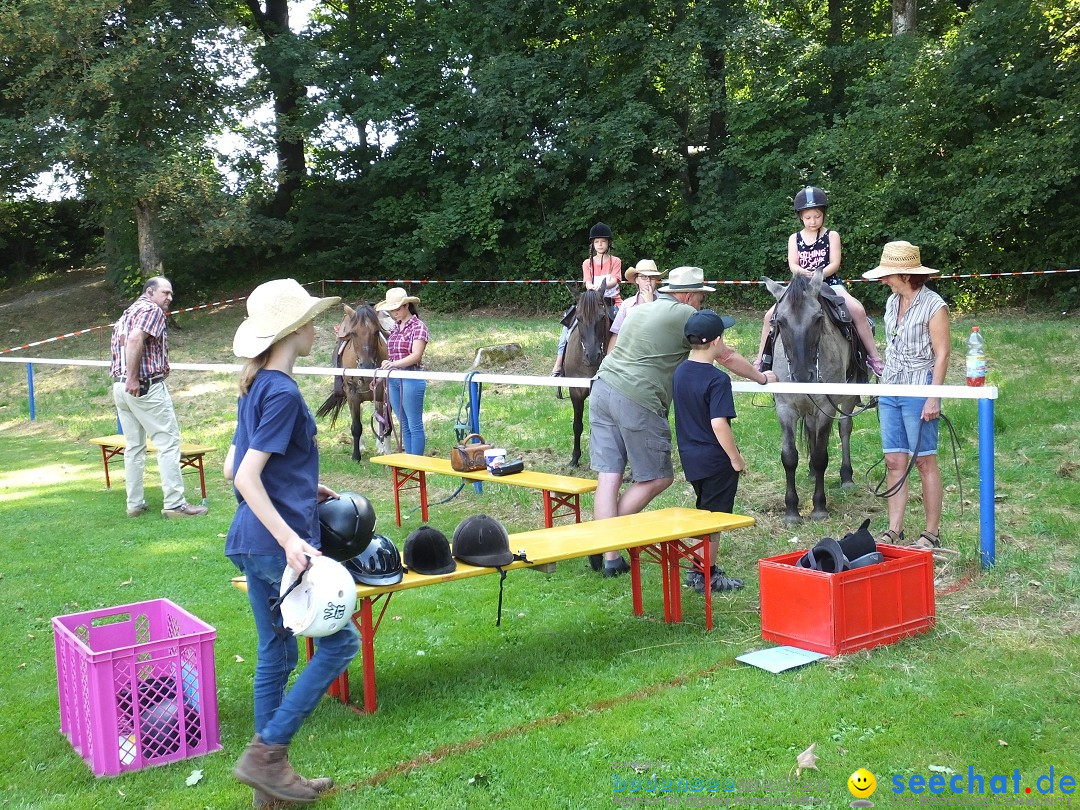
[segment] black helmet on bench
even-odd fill
[[[476,566],[497,567],[508,565],[516,559],[509,548],[509,538],[506,528],[497,520],[481,513],[464,519],[456,528],[453,535],[453,556],[462,562]]]
[[[432,575],[451,573],[456,569],[456,563],[452,555],[449,541],[443,533],[437,529],[424,525],[413,531],[406,540],[403,553],[405,566],[408,570],[419,574]]]
[[[404,572],[399,551],[393,542],[385,535],[375,534],[365,549],[359,554],[348,560],[345,565],[356,583],[377,586],[391,585],[402,581]]]
[[[373,536],[376,523],[375,511],[366,497],[354,492],[341,492],[339,498],[325,500],[318,505],[318,515],[320,526],[320,545],[323,553],[336,560],[343,562],[352,558],[367,548]]]

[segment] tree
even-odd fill
[[[288,0],[267,0],[263,3],[253,0],[243,0],[264,43],[256,54],[256,60],[262,70],[274,108],[277,171],[276,192],[271,209],[273,216],[284,217],[291,207],[294,195],[306,179],[305,135],[308,129],[301,117],[307,87],[299,73],[307,61],[303,41],[294,34],[290,28]]]
[[[139,264],[144,276],[162,272],[164,252],[159,231],[162,210],[180,194],[189,178],[211,159],[205,144],[207,136],[221,127],[231,95],[227,80],[235,40],[221,35],[231,24],[208,4],[165,0],[131,0],[121,5],[93,0],[25,0],[0,3],[0,58],[5,66],[3,144],[16,166],[15,183],[51,165],[60,165],[76,180],[79,194],[97,206],[104,222],[119,215],[133,216],[137,227]]]

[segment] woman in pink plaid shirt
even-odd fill
[[[408,295],[404,288],[396,287],[388,290],[384,300],[374,308],[381,312],[386,312],[394,319],[395,325],[388,338],[388,360],[381,365],[383,369],[421,370],[424,351],[429,340],[429,333],[426,324],[418,317],[416,305],[421,300],[417,297]],[[424,455],[426,436],[423,423],[423,404],[427,381],[420,379],[393,378],[389,380],[390,403],[399,422],[403,448],[406,453]]]

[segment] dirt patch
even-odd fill
[[[105,279],[104,267],[72,270],[59,276],[25,284],[4,292],[0,304],[0,343],[7,345],[27,343],[82,329],[109,323],[120,313],[126,304],[116,296],[113,286]]]

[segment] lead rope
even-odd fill
[[[921,420],[919,431],[915,445],[916,449],[912,454],[904,474],[895,484],[882,492],[881,488],[886,481],[886,477],[882,478],[876,486],[870,487],[869,478],[871,471],[884,461],[884,456],[872,465],[866,472],[867,488],[875,497],[888,498],[898,493],[903,487],[916,463],[917,451],[926,422]],[[964,516],[964,507],[962,481],[958,461],[958,441],[955,429],[948,417],[942,411],[940,418],[948,429],[954,464],[954,469],[957,479],[960,504],[960,515]]]
[[[501,566],[495,566],[500,574],[499,590],[496,627],[501,627],[501,616],[503,601],[504,582],[507,574],[506,570]],[[532,561],[528,560],[525,550],[521,549],[518,553],[513,555],[513,561],[520,561],[531,564]]]

